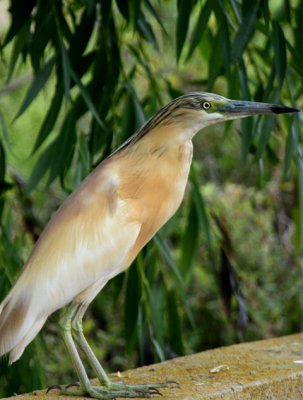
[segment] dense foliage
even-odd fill
[[[35,241],[52,213],[94,166],[133,133],[145,120],[170,99],[191,90],[216,92],[227,97],[302,106],[303,44],[301,33],[303,21],[303,0],[220,0],[170,0],[165,2],[153,0],[9,0],[9,15],[2,9],[5,29],[1,31],[0,148],[0,300],[4,297],[15,280]],[[301,276],[303,245],[303,173],[302,130],[299,116],[253,118],[205,130],[195,140],[195,160],[184,204],[176,215],[141,253],[128,272],[115,278],[94,301],[85,324],[86,333],[101,362],[110,370],[122,369],[240,340],[248,340],[299,331],[301,322]],[[21,359],[9,368],[3,359],[0,366],[0,396],[75,379],[59,337],[55,314],[47,323],[42,334],[28,348]]]

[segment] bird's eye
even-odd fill
[[[206,101],[202,103],[202,106],[204,110],[208,110],[211,106],[212,105],[208,102]]]

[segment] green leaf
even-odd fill
[[[191,200],[189,208],[189,214],[187,220],[187,224],[184,235],[183,234],[181,245],[181,256],[179,269],[183,277],[186,281],[190,278],[192,271],[198,248],[199,228],[199,221],[198,217],[195,203]]]
[[[129,22],[129,3],[124,0],[116,0],[116,3],[118,7],[118,9],[123,17],[124,17],[127,22]]]
[[[220,12],[220,15],[218,19],[219,26],[221,27],[220,31],[220,35],[222,51],[223,59],[227,80],[231,79],[230,78],[231,73],[230,69],[231,65],[231,53],[230,42],[228,26],[226,18],[224,14]]]
[[[297,238],[297,244],[298,248],[297,250],[300,257],[302,256],[303,248],[303,150],[301,145],[298,149],[297,154],[298,177],[298,187],[299,191],[298,196],[298,213],[297,230],[296,234]]]
[[[53,67],[55,63],[55,59],[53,56],[44,66],[35,77],[34,80],[31,85],[27,92],[22,104],[15,116],[14,119],[15,120],[21,116],[22,114],[28,107],[31,103],[37,96],[40,91],[45,85],[51,74]]]
[[[88,92],[84,86],[83,85],[81,81],[71,67],[70,71],[72,79],[74,80],[77,85],[84,100],[88,108],[100,126],[101,127],[105,129],[105,125],[104,124],[101,120]]]
[[[252,118],[246,118],[241,121],[241,132],[242,136],[241,149],[241,156],[242,164],[245,166],[250,149],[252,143],[253,137],[254,122]],[[243,59],[240,59],[238,63],[238,71],[240,83],[241,95],[243,99],[250,100],[250,93],[248,83],[248,79],[245,66]]]
[[[242,20],[242,22],[236,35],[232,46],[231,55],[232,62],[236,62],[239,58],[241,58],[243,53],[249,42],[253,34],[255,27],[259,5],[258,2],[253,2],[249,10]]]
[[[200,188],[199,182],[196,170],[193,164],[191,171],[191,181],[193,185],[192,195],[196,206],[197,214],[199,221],[199,226],[205,240],[207,247],[211,255],[213,253],[213,246],[211,233],[209,220],[206,209],[203,197]]]
[[[187,34],[191,12],[195,2],[194,0],[178,0],[177,3],[177,8],[178,16],[177,14],[176,37],[176,56],[177,62],[179,61],[183,47]]]
[[[32,153],[36,152],[36,151],[42,144],[52,130],[57,119],[59,114],[62,102],[63,96],[63,88],[60,82],[57,87],[50,106],[46,114],[46,116],[41,127],[36,140]]]
[[[61,50],[62,66],[63,78],[63,82],[65,95],[66,99],[70,97],[69,91],[70,93],[71,77],[71,67],[68,53],[63,42],[61,40]]]
[[[139,17],[141,10],[141,0],[130,0],[128,1],[129,5],[130,21],[133,28],[135,31],[138,22],[140,18]],[[144,18],[145,20],[145,17]]]
[[[198,45],[202,37],[210,17],[211,13],[213,9],[213,0],[207,0],[205,4],[201,7],[198,19],[192,35],[191,37],[191,41],[187,56],[187,61],[190,59],[195,49]]]
[[[49,170],[50,172],[48,180],[48,186],[59,175],[70,161],[76,139],[75,124],[76,122],[74,113],[72,109],[67,115],[62,125],[60,133],[54,142],[51,143],[39,158],[34,168],[28,183],[28,189],[29,191],[33,190]]]
[[[125,300],[124,323],[124,334],[125,338],[128,348],[130,348],[134,338],[136,332],[139,308],[139,303],[141,296],[141,290],[140,277],[138,271],[138,265],[134,264],[127,272],[127,279]]]
[[[33,190],[45,175],[50,167],[51,164],[55,156],[54,148],[52,142],[47,148],[39,158],[34,167],[30,177],[27,183],[27,189],[29,192]]]
[[[153,239],[160,253],[164,259],[170,267],[174,273],[174,274],[177,279],[178,283],[182,286],[183,286],[183,280],[179,270],[176,264],[171,255],[168,247],[159,234],[156,234]]]
[[[26,24],[21,30],[19,34],[15,37],[15,39],[13,43],[13,48],[11,54],[9,65],[9,70],[7,76],[7,80],[5,81],[9,82],[11,79],[13,75],[18,59],[21,58],[22,52],[26,44],[29,40],[30,32],[29,28],[29,24]]]
[[[1,141],[0,142],[0,181],[3,182],[4,180],[6,168],[6,164],[5,153],[4,148]],[[0,192],[1,194],[1,189]]]
[[[144,39],[152,44],[154,48],[155,48],[158,52],[159,48],[156,37],[153,31],[152,25],[147,21],[143,13],[141,11],[138,21],[138,30],[141,34]]]
[[[159,233],[153,237],[153,242],[155,243],[158,250],[160,254],[171,269],[176,279],[176,284],[178,285],[178,289],[183,302],[187,317],[192,327],[195,329],[195,324],[194,320],[184,289],[185,283],[175,262],[171,255],[168,247],[161,237]]]
[[[155,338],[151,338],[151,340],[154,346],[155,351],[160,361],[161,362],[165,361],[165,357],[164,352],[157,340]]]
[[[175,290],[166,290],[167,314],[167,327],[169,340],[169,344],[172,350],[178,355],[182,355],[184,352],[183,337],[182,339],[183,334],[182,330],[181,319],[179,314],[178,307],[176,292]]]
[[[294,154],[298,147],[299,139],[297,125],[296,123],[293,123],[288,133],[285,149],[284,158],[283,175],[283,179],[286,180],[288,179],[291,163]]]
[[[0,125],[2,129],[3,139],[6,146],[10,151],[12,154],[13,152],[10,139],[9,137],[9,133],[6,125],[4,117],[1,111],[0,112]]]
[[[9,30],[4,40],[3,47],[7,45],[18,33],[23,27],[23,26],[29,22],[31,13],[34,8],[36,4],[36,0],[28,0],[25,2],[22,0],[15,0],[11,2],[9,10],[12,19]]]
[[[273,127],[273,125],[275,117],[271,115],[264,117],[263,122],[260,131],[260,136],[259,138],[257,151],[256,158],[258,160],[261,158],[265,150],[270,138]]]
[[[77,141],[79,151],[82,168],[83,172],[82,176],[86,176],[89,174],[91,165],[90,160],[90,156],[86,135],[80,133],[78,139],[78,143]]]
[[[277,77],[280,90],[281,89],[285,78],[287,62],[286,57],[286,46],[285,39],[283,31],[280,26],[276,21],[273,21],[273,36],[274,56],[275,68],[277,73]]]
[[[146,6],[147,8],[153,16],[159,25],[166,36],[167,37],[168,37],[168,33],[162,21],[161,17],[157,12],[151,3],[150,0],[145,0]]]
[[[221,41],[221,36],[222,35],[218,34],[214,37],[212,41],[211,54],[209,58],[208,69],[208,90],[211,91],[216,80],[220,74],[223,69],[223,59]]]
[[[76,119],[75,110],[73,107],[67,115],[61,128],[60,133],[56,141],[52,144],[54,157],[50,166],[50,172],[48,180],[48,185],[52,183],[66,168],[70,164],[72,157],[74,147],[76,140]]]
[[[164,347],[164,318],[163,320],[164,308],[163,293],[162,288],[157,285],[147,286],[148,298],[148,303],[150,311],[152,330],[159,346],[162,350]],[[157,352],[158,356],[160,354]],[[162,360],[162,358],[159,359]]]

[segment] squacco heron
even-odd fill
[[[259,114],[295,113],[298,109],[272,104],[230,100],[218,95],[196,92],[179,97],[161,109],[140,129],[98,166],[65,201],[52,217],[36,244],[18,279],[0,306],[0,356],[9,353],[9,363],[16,361],[41,329],[49,315],[65,306],[70,305],[60,322],[65,344],[79,379],[79,387],[74,389],[61,387],[61,394],[86,395],[100,399],[112,399],[118,397],[147,397],[158,392],[158,388],[164,387],[168,383],[133,385],[127,385],[121,382],[112,383],[83,336],[82,319],[90,303],[108,281],[128,268],[138,253],[144,246],[177,210],[183,198],[192,159],[192,138],[198,131],[212,124]],[[89,380],[78,351],[79,347],[99,379],[101,386],[92,386]]]

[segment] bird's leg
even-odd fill
[[[73,317],[72,325],[72,329],[76,340],[82,350],[86,356],[89,363],[96,374],[98,379],[102,385],[109,387],[111,386],[111,382],[108,376],[96,357],[88,343],[83,333],[82,320],[89,304],[81,304],[77,310],[77,311]]]
[[[77,396],[88,395],[93,398],[105,400],[110,400],[115,399],[118,397],[132,398],[137,397],[150,397],[151,393],[146,393],[140,390],[126,390],[122,388],[115,390],[110,387],[105,387],[97,388],[92,386],[87,375],[72,337],[72,321],[77,314],[77,311],[82,307],[78,304],[72,304],[67,311],[61,320],[60,325],[63,331],[63,336],[65,344],[77,373],[80,383],[80,388],[72,389],[60,387],[61,394],[68,395],[73,395]]]
[[[73,317],[72,326],[73,333],[76,340],[82,350],[86,356],[89,363],[96,374],[98,379],[102,386],[112,391],[117,394],[117,392],[123,392],[123,396],[119,395],[122,397],[130,397],[126,394],[136,392],[138,397],[148,397],[154,394],[160,394],[158,388],[168,387],[168,383],[137,384],[126,384],[122,382],[112,382],[99,362],[88,343],[83,333],[82,320],[88,305],[89,304],[82,304],[77,310]]]
[[[72,327],[72,320],[78,309],[78,304],[72,304],[64,315],[61,319],[59,323],[63,333],[63,337],[65,345],[71,358],[73,364],[76,370],[80,383],[81,387],[85,392],[90,386],[90,382],[77,350],[73,340],[71,331]]]

